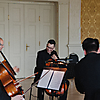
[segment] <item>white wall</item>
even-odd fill
[[[58,19],[59,17],[58,23],[59,27],[58,28],[58,37],[59,35],[58,42],[59,40],[58,45],[58,46],[59,50],[58,48],[59,53],[59,57],[63,58],[67,56],[68,56],[68,39],[69,41],[68,36],[69,33],[68,30],[69,32],[68,21],[69,23],[68,18],[68,8],[69,4],[68,6],[68,1],[66,0],[67,2],[65,2],[59,1],[58,6],[59,4],[58,8],[59,8],[58,12],[59,10]]]
[[[81,46],[81,0],[59,0],[59,53],[60,57],[66,57],[67,54],[67,56],[71,53],[76,53],[78,54],[80,58],[84,56]]]
[[[83,52],[81,46],[81,0],[70,0],[70,4],[69,17],[69,54],[73,52],[78,54],[80,58],[81,57],[83,56]]]

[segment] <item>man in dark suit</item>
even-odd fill
[[[52,39],[51,39],[47,42],[46,49],[42,50],[37,53],[37,57],[36,62],[37,67],[35,68],[35,72],[39,72],[38,73],[35,78],[34,81],[35,82],[39,79],[43,69],[45,66],[45,61],[46,61],[50,59],[58,59],[59,58],[56,51],[55,52],[55,48],[56,42]],[[44,100],[44,89],[40,88],[38,88],[38,100]],[[59,98],[61,100],[66,100],[67,96],[67,95],[66,91],[65,94]],[[64,95],[64,99],[63,98]]]
[[[84,100],[100,100],[100,93],[98,96],[97,92],[98,93],[99,90],[100,92],[100,54],[98,53],[99,47],[99,41],[96,39],[90,38],[88,38],[84,40],[82,44],[82,47],[84,51],[85,57],[78,62],[78,64],[76,64],[75,69],[75,82],[77,90],[81,93],[85,94],[85,96]]]
[[[17,95],[13,97],[10,97],[6,91],[0,79],[0,100],[24,100],[23,96],[21,95]],[[1,52],[4,47],[4,42],[2,38],[0,38],[0,50]],[[15,66],[14,68],[13,68],[15,72],[18,72],[19,70],[20,69]],[[1,74],[1,76],[2,76],[2,75]]]

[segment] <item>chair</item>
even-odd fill
[[[77,62],[78,64],[79,59],[78,55],[74,53],[72,53],[69,55],[69,59],[73,59],[71,60],[70,60],[67,66],[67,70],[68,68],[67,73],[67,77],[66,75],[67,79],[71,79],[75,77],[74,68],[76,64]]]
[[[69,55],[69,59],[73,59],[72,60],[68,62],[70,63],[77,63],[79,60],[79,58],[77,54],[73,53],[72,53]]]

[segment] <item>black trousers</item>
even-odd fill
[[[42,88],[38,88],[38,92],[37,97],[38,95],[38,100],[44,100],[44,91],[46,91]],[[64,93],[64,94],[59,97],[59,100],[66,100],[67,98],[67,94],[69,85],[69,81],[67,79],[66,81],[67,85],[67,89]]]
[[[0,100],[11,100],[11,98],[7,93],[4,88],[3,84],[2,83],[0,79]]]
[[[38,93],[37,97],[38,95],[38,100],[44,100],[44,89],[40,88],[38,88]]]

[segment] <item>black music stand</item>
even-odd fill
[[[43,78],[39,80],[37,87],[46,89],[54,91],[59,91],[61,89],[62,83],[64,79],[67,69],[68,68],[64,68],[50,67],[45,67],[43,70],[42,75],[41,73],[41,78],[46,72],[46,74]],[[52,100],[53,100],[53,94],[51,94],[52,96]]]
[[[37,97],[32,94],[32,88],[35,83],[33,82],[31,85],[30,93],[29,100],[31,100],[31,96],[35,97],[35,98]]]

